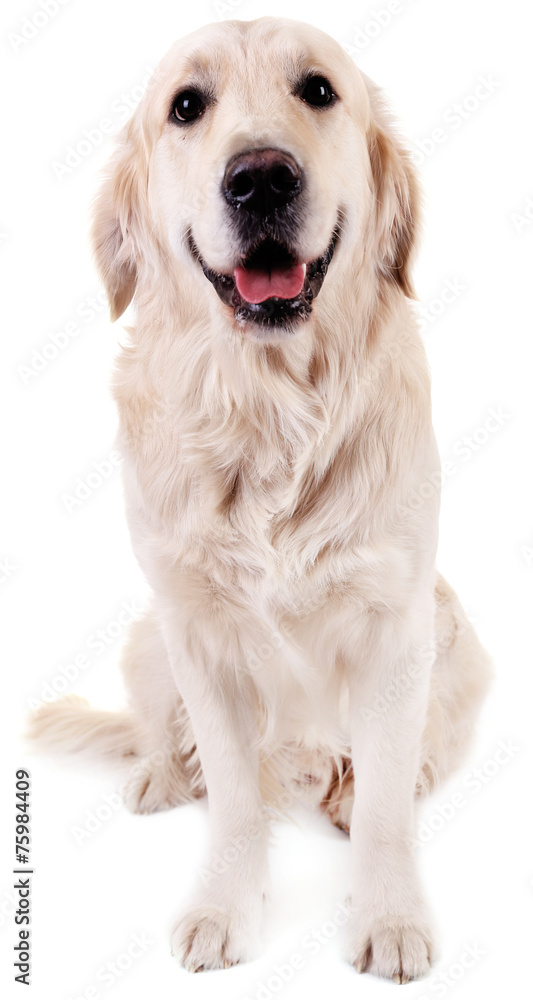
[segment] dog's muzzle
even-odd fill
[[[251,149],[233,157],[227,165],[220,190],[227,206],[228,220],[233,233],[233,244],[240,248],[239,261],[230,274],[218,273],[209,268],[189,232],[189,248],[224,304],[233,308],[235,318],[240,325],[251,323],[261,328],[285,328],[286,332],[297,323],[310,317],[314,298],[318,295],[334,253],[339,231],[335,230],[323,254],[311,262],[299,261],[292,248],[301,227],[305,201],[301,196],[305,189],[305,176],[292,155],[279,149]]]
[[[231,275],[218,273],[208,268],[190,235],[189,248],[224,304],[233,308],[235,318],[239,324],[253,323],[264,328],[288,327],[310,317],[313,301],[319,293],[334,253],[339,234],[336,229],[324,254],[308,264],[300,264],[288,248],[271,240],[264,240],[247,255],[243,262]],[[297,285],[301,285],[295,294],[289,294]],[[272,289],[277,294],[262,294]],[[251,294],[259,301],[249,301]],[[288,295],[283,294],[284,287]]]

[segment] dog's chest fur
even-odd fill
[[[337,542],[336,511],[345,544],[350,530],[364,514],[364,505],[358,505],[358,465],[365,459],[355,440],[354,418],[357,407],[353,400],[350,424],[343,411],[343,437],[322,392],[309,376],[296,379],[292,373],[269,370],[270,382],[264,377],[260,388],[251,386],[236,399],[212,365],[200,366],[195,379],[181,377],[180,366],[175,369],[172,385],[161,372],[157,381],[148,379],[142,365],[126,355],[122,360],[122,384],[116,394],[120,410],[123,446],[133,461],[138,499],[145,518],[166,543],[175,544],[178,558],[219,563],[252,575],[299,575]],[[340,385],[333,404],[337,408],[348,409]]]
[[[366,576],[375,582],[367,596],[370,602],[383,583],[377,566],[394,530],[393,486],[401,468],[404,487],[409,488],[405,465],[413,459],[412,440],[423,440],[428,430],[427,413],[403,412],[403,420],[396,416],[406,394],[426,392],[427,373],[406,343],[402,356],[403,370],[385,367],[378,380],[365,378],[361,360],[332,339],[321,348],[318,338],[298,341],[278,351],[244,343],[220,352],[210,330],[180,330],[145,349],[140,334],[134,347],[123,350],[114,392],[119,406],[122,444],[126,453],[125,476],[130,519],[142,528],[143,539],[172,558],[175,565],[195,568],[208,578],[248,589],[258,583],[283,605],[290,591],[295,601],[307,602],[309,589],[331,577],[336,580],[358,578],[364,592]]]
[[[425,439],[427,417],[407,408],[400,420],[397,413],[406,393],[425,391],[424,373],[405,349],[402,372],[384,368],[381,379],[369,379],[350,353],[337,351],[332,337],[322,354],[299,347],[285,349],[285,358],[243,345],[230,359],[217,357],[213,339],[192,330],[144,350],[141,338],[121,355],[115,389],[120,414],[127,506],[134,550],[156,593],[172,565],[176,574],[193,572],[209,589],[247,603],[255,621],[252,648],[271,651],[264,662],[261,657],[253,678],[264,704],[277,703],[265,717],[276,720],[287,739],[291,732],[313,732],[317,718],[336,726],[340,693],[336,676],[335,607],[348,600],[353,618],[352,644],[364,628],[367,615],[396,608],[406,600],[406,581],[414,576],[417,555],[406,561],[404,540],[395,514],[395,483],[401,479],[404,489],[410,488],[407,471],[413,455],[412,441]]]

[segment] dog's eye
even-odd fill
[[[201,95],[194,91],[190,90],[185,90],[175,97],[172,107],[172,116],[177,120],[181,122],[192,122],[201,116],[205,110],[205,102]]]
[[[322,107],[331,103],[335,96],[332,88],[328,80],[321,76],[311,76],[306,82],[301,93],[301,99],[306,103],[314,107]]]

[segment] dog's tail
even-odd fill
[[[30,716],[28,729],[26,734],[29,740],[39,749],[70,753],[80,753],[112,759],[135,756],[140,753],[141,734],[138,719],[132,711],[114,712],[104,711],[92,708],[85,699],[71,694],[52,703],[43,705]]]

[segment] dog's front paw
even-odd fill
[[[172,953],[190,972],[198,972],[203,970],[229,968],[250,956],[249,928],[246,928],[246,923],[239,914],[226,911],[215,905],[205,904],[196,907],[178,921],[173,930],[171,940]]]
[[[358,923],[352,928],[348,956],[349,960],[354,966],[357,972],[369,972],[382,977],[391,979],[398,983],[405,983],[427,974],[430,968],[432,944],[431,934],[428,927],[405,921],[405,923],[393,918],[384,918],[375,922],[370,928]]]

